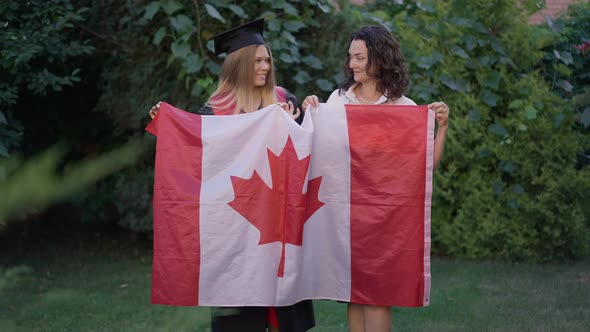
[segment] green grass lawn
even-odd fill
[[[150,242],[134,240],[125,233],[92,230],[71,234],[58,231],[47,238],[22,231],[0,235],[1,266],[28,265],[33,271],[20,276],[16,283],[0,292],[0,331],[209,331],[209,308],[168,307],[149,304],[151,257]],[[433,258],[431,306],[424,308],[393,308],[394,331],[590,331],[590,260],[571,265],[565,264],[535,265],[471,261]],[[347,331],[346,318],[346,305],[330,301],[315,301],[317,327],[311,331]]]

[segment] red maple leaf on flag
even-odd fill
[[[277,242],[282,242],[282,249],[278,272],[278,277],[283,277],[284,273],[285,253],[285,244],[289,243],[298,246],[302,246],[304,224],[324,203],[319,200],[318,195],[321,181],[321,177],[317,177],[308,181],[307,192],[303,193],[303,188],[310,161],[310,155],[299,161],[290,135],[282,151],[277,157],[269,148],[267,150],[272,180],[272,187],[270,189],[255,170],[251,178],[247,179],[234,176],[231,177],[235,198],[228,204],[260,231],[259,245]]]

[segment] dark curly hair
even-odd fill
[[[401,97],[407,89],[409,82],[408,74],[406,69],[404,57],[399,44],[385,28],[378,26],[366,26],[354,32],[353,32],[351,40],[363,40],[368,50],[367,75],[372,76],[376,79],[377,85],[377,89],[381,92],[389,99],[396,99]],[[346,61],[343,67],[346,78],[339,86],[340,94],[344,93],[355,83],[353,73],[349,66],[350,60],[347,50]],[[370,67],[372,72],[368,71]]]

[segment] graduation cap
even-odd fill
[[[243,47],[255,44],[264,44],[263,34],[264,26],[264,19],[260,18],[218,34],[213,37],[214,39],[215,54],[219,55],[226,52],[229,54]]]

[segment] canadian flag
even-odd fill
[[[430,282],[430,223],[434,114],[424,106],[321,105],[316,109],[307,112],[301,127],[278,106],[270,106],[253,113],[227,116],[193,115],[163,102],[159,113],[146,129],[157,137],[154,189],[154,243],[152,285],[152,304],[222,306],[285,306],[307,299],[329,299],[358,303],[395,306],[424,306],[429,304]]]

